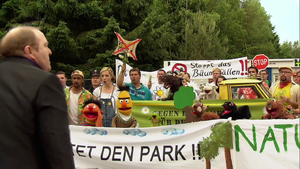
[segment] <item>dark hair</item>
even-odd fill
[[[215,81],[215,84],[218,88],[216,89],[217,93],[219,93],[219,89],[218,83],[217,83],[219,78],[222,78],[223,80],[227,80],[225,76],[223,76],[221,75],[217,77]]]
[[[220,76],[217,77],[215,81],[216,86],[217,85],[218,79],[221,78],[224,80],[227,80],[225,76],[220,75]]]
[[[160,69],[159,71],[158,69],[157,75],[158,73],[158,72],[163,71],[165,75],[166,73],[166,71],[162,69]]]
[[[99,108],[100,109],[101,109],[101,105],[99,101],[97,100],[90,99],[90,100],[85,101],[83,107],[84,107],[89,104],[92,103],[96,104]]]
[[[119,91],[129,91],[129,86],[121,86],[120,88],[119,86]]]
[[[129,71],[129,75],[131,75],[131,72],[134,71],[138,71],[138,73],[141,77],[141,73],[139,69],[140,68],[135,67],[137,68],[133,68]]]
[[[248,69],[248,74],[250,69],[255,69],[256,71],[256,73],[258,73],[258,69],[256,67],[252,66],[251,65]]]
[[[63,71],[59,71],[55,73],[57,74],[55,75],[62,74],[66,77],[66,73]]]
[[[187,74],[190,80],[190,74],[186,72],[184,75]]]
[[[267,75],[268,73],[268,71],[264,69],[265,70],[262,70],[258,73],[261,74],[262,72],[266,72]]]

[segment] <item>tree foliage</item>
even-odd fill
[[[193,102],[195,98],[195,93],[193,91],[193,87],[187,86],[181,86],[177,92],[175,92],[174,97],[174,103],[175,107],[179,109],[184,109],[182,108],[188,107],[193,105]]]
[[[270,17],[265,11],[258,0],[138,0],[105,0],[101,1],[95,0],[8,0],[0,2],[0,39],[11,28],[17,25],[28,25],[40,27],[47,37],[52,52],[51,61],[53,71],[63,70],[70,74],[73,69],[80,69],[85,72],[105,66],[115,67],[115,60],[117,56],[113,56],[112,54],[117,45],[117,38],[114,32],[118,32],[127,40],[143,39],[137,47],[136,53],[138,60],[131,63],[133,67],[138,67],[142,70],[153,71],[163,67],[163,61],[167,60],[190,59],[226,59],[247,56],[252,59],[256,54],[264,53],[270,58],[285,57],[283,58],[299,57],[298,43],[286,42],[280,45],[278,35],[274,31],[274,27],[270,21]]]
[[[282,58],[299,58],[300,56],[300,50],[299,41],[295,41],[294,43],[285,41],[280,47],[280,51],[279,54],[281,57]]]
[[[218,14],[207,14],[203,15],[201,11],[196,12],[198,13],[193,14],[191,19],[187,19],[187,22],[185,30],[185,43],[182,44],[180,52],[181,56],[186,56],[186,59],[197,60],[203,60],[207,59],[212,60],[225,57],[227,52],[227,47],[225,46],[227,39],[224,39],[222,42],[219,38],[219,32],[220,32],[217,28],[216,24],[218,19],[220,18]]]
[[[205,158],[206,160],[210,161],[219,155],[219,148],[224,148],[225,150],[226,165],[227,169],[232,169],[232,162],[230,153],[230,149],[233,149],[232,125],[229,121],[228,121],[226,122],[222,122],[212,126],[211,130],[212,132],[209,137],[203,138],[203,140],[199,142],[200,146],[201,152],[200,156]]]

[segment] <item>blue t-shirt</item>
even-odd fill
[[[130,95],[132,100],[152,100],[152,95],[150,90],[142,84],[140,85],[142,85],[139,89],[135,89],[137,88],[131,83],[125,83],[125,85],[129,87],[129,91],[128,91]]]

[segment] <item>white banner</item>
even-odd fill
[[[235,152],[233,156],[235,163],[234,168],[237,169],[282,169],[299,169],[300,165],[299,161],[300,157],[299,125],[299,119],[291,120],[281,120],[245,120],[231,121],[234,129],[234,140]]]
[[[224,60],[181,60],[183,61],[175,60],[171,60],[170,62],[171,70],[174,71],[184,71],[188,72],[191,76],[191,79],[205,79],[212,78],[212,69],[217,68],[221,69],[222,75],[226,77],[227,78],[234,78],[247,77],[247,57],[243,57],[241,58],[232,59]]]
[[[158,82],[157,75],[158,70],[150,72],[141,70],[141,83],[145,86],[147,86],[150,76],[152,76],[152,80],[155,82]],[[131,83],[130,77],[129,74],[130,69],[132,69],[132,67],[130,65],[126,64],[126,70],[124,78],[124,82],[127,83]],[[120,60],[116,59],[116,77],[117,79],[119,75],[123,64],[124,63]],[[165,68],[161,68],[166,71],[166,72],[171,70],[171,66]]]
[[[203,137],[207,137],[210,135],[212,126],[220,122],[227,122],[223,119],[221,120],[215,120],[185,124],[136,129],[124,128],[101,128],[77,126],[70,126],[75,164],[76,168],[95,168],[99,169],[118,168],[128,168],[133,169],[137,168],[152,169],[162,169],[187,168],[192,169],[205,168],[206,164],[204,159],[202,159],[196,154],[199,149],[198,142],[203,140]],[[299,151],[300,147],[299,136],[299,119],[294,120],[242,120],[232,121],[233,131],[233,141],[234,149],[231,150],[231,157],[234,169],[253,169],[278,168],[299,169]],[[225,160],[224,149],[219,149],[219,155],[213,160],[211,160],[212,169],[224,169],[226,165]]]
[[[216,120],[212,121],[175,125],[147,128],[134,129],[126,128],[96,128],[77,126],[70,126],[74,157],[76,167],[83,168],[89,168],[108,169],[112,168],[137,169],[143,168],[144,169],[163,169],[186,168],[193,169],[205,168],[205,159],[200,159],[197,154],[198,148],[198,142],[202,140],[204,137],[208,137],[211,132],[210,127],[222,121],[224,122],[228,120]],[[224,168],[225,162],[224,152],[219,155],[212,163],[213,168]]]

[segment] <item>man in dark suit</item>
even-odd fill
[[[64,92],[58,79],[54,74],[48,73],[51,69],[49,56],[53,53],[48,47],[48,43],[43,33],[36,28],[27,26],[21,26],[12,29],[5,35],[0,44],[0,54],[4,59],[0,66],[0,120],[0,168],[11,169],[19,168],[28,169],[74,169],[74,164],[68,124],[68,115]]]

